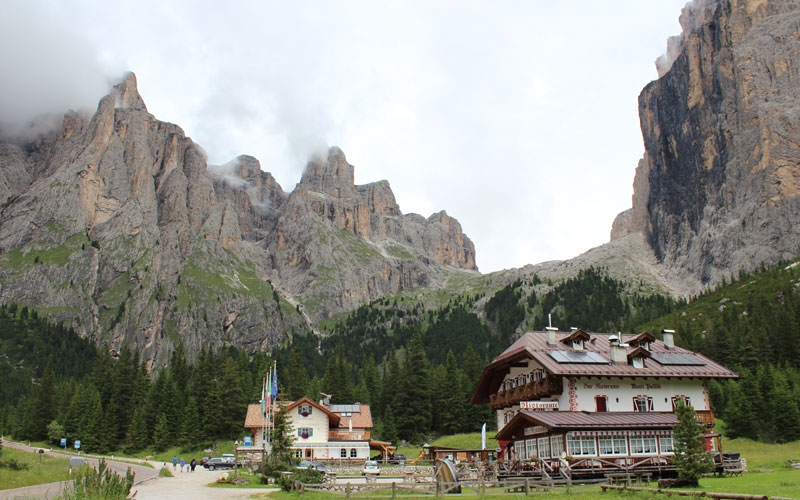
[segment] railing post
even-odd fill
[[[396,500],[396,482],[393,481],[392,484],[392,497],[390,497],[394,500]]]

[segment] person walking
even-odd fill
[[[182,472],[184,471],[185,461],[182,457],[180,460],[180,471]]]
[[[177,470],[176,469],[177,464],[178,460],[177,456],[174,456],[173,459],[173,471]]]
[[[191,472],[194,472],[196,467],[197,463],[195,459],[196,458],[192,458],[191,463],[190,461],[190,466]]]

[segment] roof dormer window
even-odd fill
[[[585,342],[590,340],[591,337],[587,333],[580,329],[576,329],[569,334],[562,342],[572,347],[573,350],[584,350],[585,346]]]
[[[633,350],[628,356],[628,362],[635,368],[645,368],[645,359],[651,356],[650,352],[644,348],[640,345]]]

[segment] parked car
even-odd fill
[[[367,460],[362,469],[362,476],[366,476],[368,475],[375,476],[380,475],[380,468],[377,461],[371,460]]]
[[[389,463],[398,464],[404,464],[406,460],[406,458],[403,454],[399,453],[396,453],[392,455],[391,454],[388,460]]]
[[[314,461],[305,460],[301,460],[301,462],[295,467],[300,470],[309,469],[316,470],[326,474],[328,473],[332,473],[333,471],[320,462]]]
[[[215,457],[207,460],[203,467],[209,470],[213,471],[216,469],[230,469],[234,467],[234,460],[226,457]]]

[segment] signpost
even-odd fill
[[[79,451],[77,452],[80,453],[81,441],[79,440],[75,440],[74,444],[74,448]]]
[[[63,437],[60,440],[60,444],[64,450],[64,454],[66,455],[66,451],[67,439]]]

